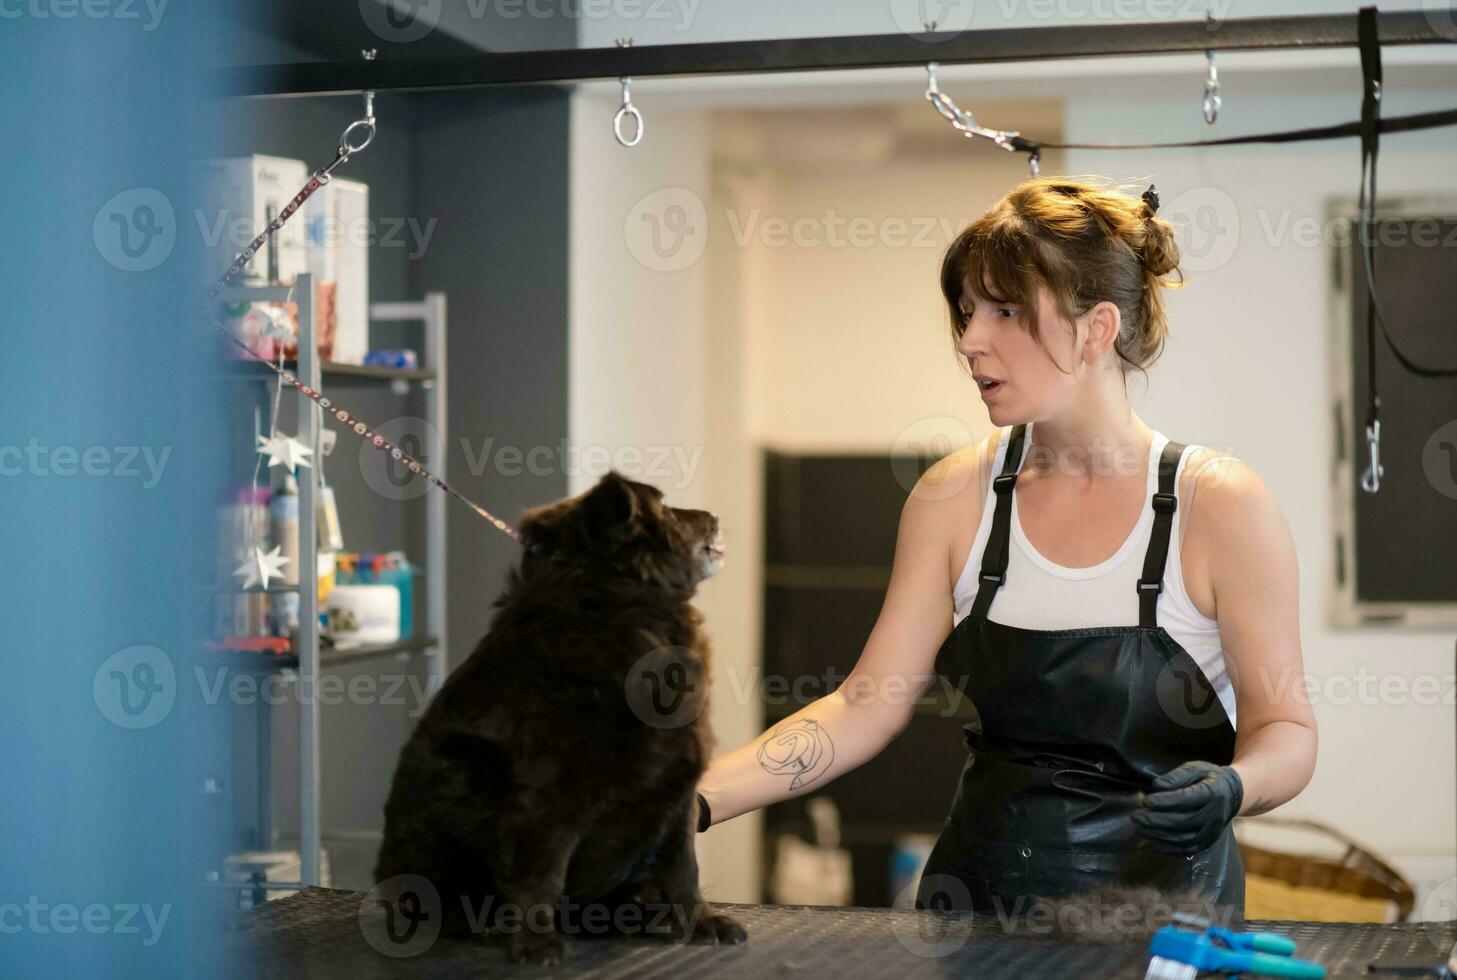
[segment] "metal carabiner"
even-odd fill
[[[1380,419],[1371,421],[1366,428],[1369,456],[1368,468],[1363,474],[1360,481],[1363,491],[1373,494],[1379,491],[1380,479],[1384,472],[1379,456],[1380,450]]]
[[[641,113],[631,102],[630,94],[631,76],[620,77],[622,92],[622,104],[613,117],[613,133],[620,145],[630,148],[638,144],[642,138],[644,130],[644,121]],[[634,123],[634,134],[630,140],[623,134],[623,121],[630,117]],[[617,39],[617,47],[624,48],[632,46],[632,38]]]
[[[365,107],[364,118],[351,122],[341,134],[335,160],[315,173],[322,183],[326,183],[331,179],[333,171],[348,160],[352,154],[362,151],[371,143],[377,132],[376,120],[374,114],[374,92],[371,90],[364,93]],[[357,131],[364,131],[364,139],[356,145],[351,142],[351,135]]]
[[[625,147],[631,147],[637,145],[642,138],[644,129],[643,118],[639,110],[630,103],[630,78],[622,78],[623,102],[613,118],[613,132],[618,142]],[[625,118],[631,118],[634,122],[634,134],[630,140],[624,136],[622,123]]]
[[[377,131],[376,123],[373,113],[373,92],[366,92],[365,96],[367,106],[365,118],[352,122],[342,133],[340,139],[340,145],[350,153],[360,152],[371,143]],[[356,145],[350,142],[350,136],[357,130],[362,130],[365,134],[363,141]]]
[[[1222,102],[1214,52],[1206,51],[1208,62],[1208,74],[1205,81],[1204,94],[1202,106],[1204,119],[1208,124],[1212,125],[1216,122]]]
[[[1215,58],[1214,49],[1206,49],[1207,67],[1202,108],[1206,123],[1212,125],[1216,122],[1222,102]],[[1206,14],[1206,30],[1211,31],[1215,29],[1212,11]]]

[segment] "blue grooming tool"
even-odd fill
[[[1326,973],[1324,965],[1292,957],[1297,945],[1287,937],[1268,932],[1238,932],[1212,924],[1200,917],[1175,912],[1173,923],[1157,930],[1150,943],[1151,960],[1144,980],[1193,980],[1199,972],[1245,973],[1294,978],[1324,978]]]

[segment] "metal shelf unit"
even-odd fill
[[[318,601],[316,502],[319,494],[320,469],[305,467],[306,478],[299,478],[298,639],[290,654],[219,653],[218,661],[253,670],[295,670],[303,689],[317,690],[321,669],[391,655],[402,657],[423,654],[427,664],[427,697],[433,697],[443,683],[446,670],[447,628],[446,498],[443,494],[429,494],[426,505],[426,556],[424,564],[427,598],[424,634],[394,644],[321,650]],[[424,387],[425,417],[445,446],[447,306],[444,293],[427,293],[422,301],[370,304],[370,321],[415,321],[423,325],[423,355],[418,369],[391,369],[322,362],[317,355],[313,276],[301,273],[292,286],[236,285],[222,289],[217,300],[230,303],[296,302],[298,313],[298,362],[288,365],[302,384],[323,393],[325,378],[346,386],[387,383],[396,388],[416,382]],[[320,884],[322,836],[321,812],[320,707],[317,698],[299,698],[299,822],[300,882],[294,888]],[[302,392],[294,391],[298,406],[298,440],[313,452],[312,459],[321,460],[322,408]],[[244,361],[228,374],[248,380],[269,381],[277,377],[262,365]],[[263,812],[272,794],[260,791],[260,832],[265,845],[272,840],[271,815]],[[272,774],[260,742],[260,783],[265,785]],[[446,480],[444,452],[434,465],[437,474]]]

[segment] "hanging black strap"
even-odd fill
[[[1026,424],[1014,426],[1008,442],[1001,473],[993,478],[992,485],[996,495],[995,509],[991,531],[983,552],[983,558],[976,597],[970,614],[972,618],[985,619],[997,590],[1004,582],[1009,560],[1009,541],[1012,495],[1023,453],[1023,446]]]
[[[1377,11],[1373,5],[1358,10],[1358,41],[1363,77],[1363,96],[1361,112],[1361,184],[1358,247],[1362,250],[1363,264],[1372,274],[1367,284],[1366,339],[1368,402],[1366,425],[1372,427],[1378,421],[1380,404],[1377,385],[1377,355],[1375,332],[1377,311],[1374,289],[1374,214],[1376,206],[1376,171],[1380,133],[1379,129],[1382,76],[1382,61],[1377,29]]]
[[[1279,144],[1355,137],[1362,134],[1362,122],[1357,120],[1344,123],[1215,139],[1160,143],[1067,143],[1037,140],[1019,135],[1009,136],[1007,141],[1013,151],[1038,155],[1044,150],[1152,150],[1182,148],[1215,147],[1258,144]],[[1400,133],[1457,125],[1457,109],[1447,109],[1377,119],[1377,131],[1387,134]]]
[[[1173,516],[1177,509],[1175,481],[1178,466],[1186,445],[1168,441],[1162,451],[1158,465],[1158,489],[1152,496],[1152,504],[1155,514],[1152,532],[1145,557],[1142,577],[1137,584],[1140,607],[1140,627],[1157,627],[1157,599],[1163,588],[1163,581],[1171,534]]]

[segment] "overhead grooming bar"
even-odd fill
[[[1358,46],[1356,17],[1344,14],[1232,19],[1212,24],[1208,20],[1084,25],[677,44],[564,49],[431,58],[398,58],[235,67],[214,72],[214,89],[217,95],[255,97],[304,96],[359,93],[369,90],[417,90],[670,76],[702,76],[908,67],[924,67],[929,60],[948,65],[1207,52],[1307,50]],[[1382,46],[1457,43],[1457,8],[1380,12],[1377,35]]]

